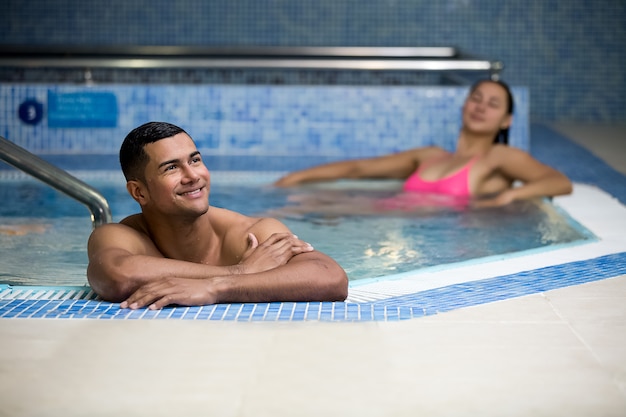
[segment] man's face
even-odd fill
[[[210,188],[210,174],[203,162],[202,158],[193,141],[186,133],[181,133],[172,137],[159,140],[145,146],[144,150],[149,157],[149,161],[145,169],[145,174],[147,193],[146,205],[142,204],[143,208],[162,212],[168,214],[188,214],[194,216],[206,213],[209,206],[208,200]]]

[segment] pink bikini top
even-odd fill
[[[469,173],[471,168],[478,158],[472,158],[468,163],[456,172],[438,180],[428,181],[430,180],[423,180],[420,176],[421,171],[425,167],[421,166],[404,182],[403,191],[420,192],[427,193],[444,194],[463,197],[471,197],[471,192],[469,186]]]

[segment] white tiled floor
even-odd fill
[[[284,323],[245,323],[185,321],[132,321],[0,319],[0,416],[309,416],[584,416],[626,416],[626,275],[601,281],[402,322],[341,323],[300,322]],[[626,144],[622,129],[606,129],[606,137],[614,167],[625,168]],[[562,127],[582,134],[577,140],[593,139],[588,146],[592,147],[602,141],[573,126]]]

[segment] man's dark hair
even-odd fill
[[[174,136],[180,133],[186,133],[182,128],[166,122],[148,122],[134,129],[128,133],[121,146],[119,154],[120,166],[127,181],[134,180],[146,181],[144,173],[149,158],[144,149],[145,145],[156,142],[156,141]]]

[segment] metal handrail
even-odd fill
[[[97,68],[154,69],[179,68],[214,69],[235,68],[360,70],[410,70],[443,71],[465,70],[474,71],[490,71],[494,77],[503,69],[502,61],[480,59],[464,54],[452,47],[213,47],[157,46],[114,47],[100,46],[91,48],[83,47],[20,47],[2,46],[0,50],[0,67]]]
[[[70,45],[64,46],[0,45],[0,55],[9,56],[54,56],[65,57],[88,56],[126,56],[130,57],[147,56],[178,56],[231,57],[235,56],[246,57],[277,57],[281,56],[316,57],[378,57],[401,58],[453,58],[461,55],[457,49],[452,47],[371,47],[357,46],[325,47],[321,46],[309,47],[277,46],[212,46],[160,46],[156,45],[134,46],[109,46],[105,45],[91,46]]]
[[[112,222],[112,215],[107,201],[97,190],[61,169],[51,164],[1,136],[0,137],[0,159],[36,178],[83,204],[90,210],[92,223],[94,228],[100,225]]]

